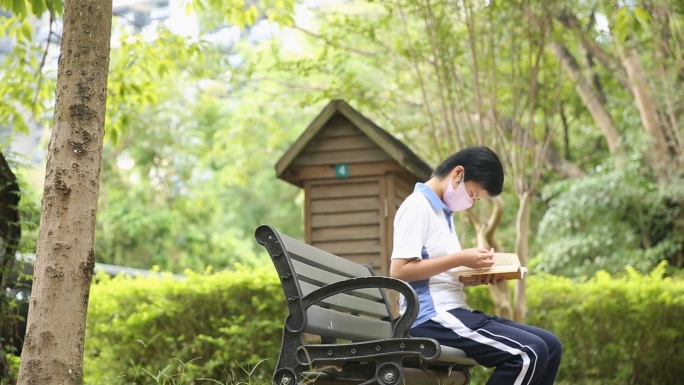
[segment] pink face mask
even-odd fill
[[[456,190],[452,187],[453,178],[449,183],[445,191],[443,196],[443,200],[447,207],[451,210],[455,212],[466,210],[473,206],[473,200],[468,194],[465,188],[464,176]]]

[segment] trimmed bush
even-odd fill
[[[550,275],[532,276],[528,279],[527,302],[527,323],[547,329],[559,336],[565,348],[558,379],[569,381],[584,381],[593,379],[628,384],[680,385],[684,375],[684,281],[664,277],[666,266],[663,262],[649,274],[643,275],[628,266],[626,275],[615,277],[600,271],[594,278],[581,282]],[[469,303],[472,308],[491,309],[491,300],[485,295],[471,292],[487,292],[485,287],[470,288]]]
[[[170,278],[115,278],[99,277],[99,282],[92,287],[87,326],[85,382],[89,384],[157,384],[174,376],[175,383],[189,384],[204,377],[228,384],[247,379],[245,372],[256,367],[249,381],[268,384],[279,353],[282,325],[287,309],[277,276],[271,268],[251,269],[239,268],[235,271],[210,274],[189,274],[188,278],[180,281]],[[549,275],[533,275],[528,278],[527,323],[554,331],[565,345],[559,380],[569,383],[680,385],[684,371],[684,281],[663,277],[666,265],[662,264],[651,273],[643,275],[630,268],[620,278],[601,272],[591,279],[581,282]],[[491,312],[492,306],[486,287],[469,288],[468,301],[471,307]],[[478,367],[474,377],[484,378],[486,371]]]
[[[177,280],[169,276],[165,277],[133,278],[121,276],[111,279],[100,274],[91,290],[87,324],[84,383],[131,384],[190,383],[203,377],[225,383],[248,378],[245,371],[252,371],[251,380],[266,379],[269,383],[280,346],[282,325],[287,310],[277,277],[272,269],[252,269],[237,267],[235,271],[210,274],[188,273],[187,279]]]

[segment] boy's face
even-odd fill
[[[470,197],[474,200],[480,200],[478,199],[489,197],[489,194],[486,189],[484,189],[481,183],[470,180],[465,182],[465,187],[466,191]],[[453,184],[452,186],[455,190],[465,174],[465,169],[461,166],[456,166],[451,175]]]
[[[472,199],[476,201],[482,198],[489,197],[489,193],[484,189],[480,183],[471,180],[465,182],[465,188],[468,194]]]

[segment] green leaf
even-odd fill
[[[10,10],[18,16],[19,16],[19,18],[23,20],[26,16],[27,13],[26,4],[24,0],[14,0],[12,6]]]
[[[637,20],[642,24],[648,24],[648,23],[651,19],[649,12],[644,9],[640,7],[635,7],[633,12]]]
[[[31,40],[33,35],[33,28],[29,21],[28,20],[24,20],[21,27],[21,31],[23,35],[27,40]]]
[[[49,4],[51,4],[51,8],[56,15],[62,15],[64,12],[64,2],[59,0],[46,0],[50,2]]]
[[[0,7],[4,9],[9,10],[13,8],[13,0],[3,0],[1,1],[0,2]]]
[[[39,17],[44,13],[46,9],[44,0],[31,0],[32,13],[36,16]]]
[[[629,12],[624,12],[625,8],[621,8],[617,14],[617,21],[614,30],[618,41],[622,42],[626,40],[628,36],[631,31],[633,17]]]

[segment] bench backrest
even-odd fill
[[[270,226],[262,225],[255,232],[256,240],[267,249],[279,275],[290,312],[288,322],[296,326],[303,310],[297,300],[326,285],[352,278],[373,276],[372,268],[355,263],[319,249],[278,232]],[[306,322],[303,326],[306,333],[318,335],[322,337],[355,341],[372,340],[380,338],[390,338],[392,334],[391,313],[384,294],[380,289],[373,288],[358,290],[328,297],[307,310]]]

